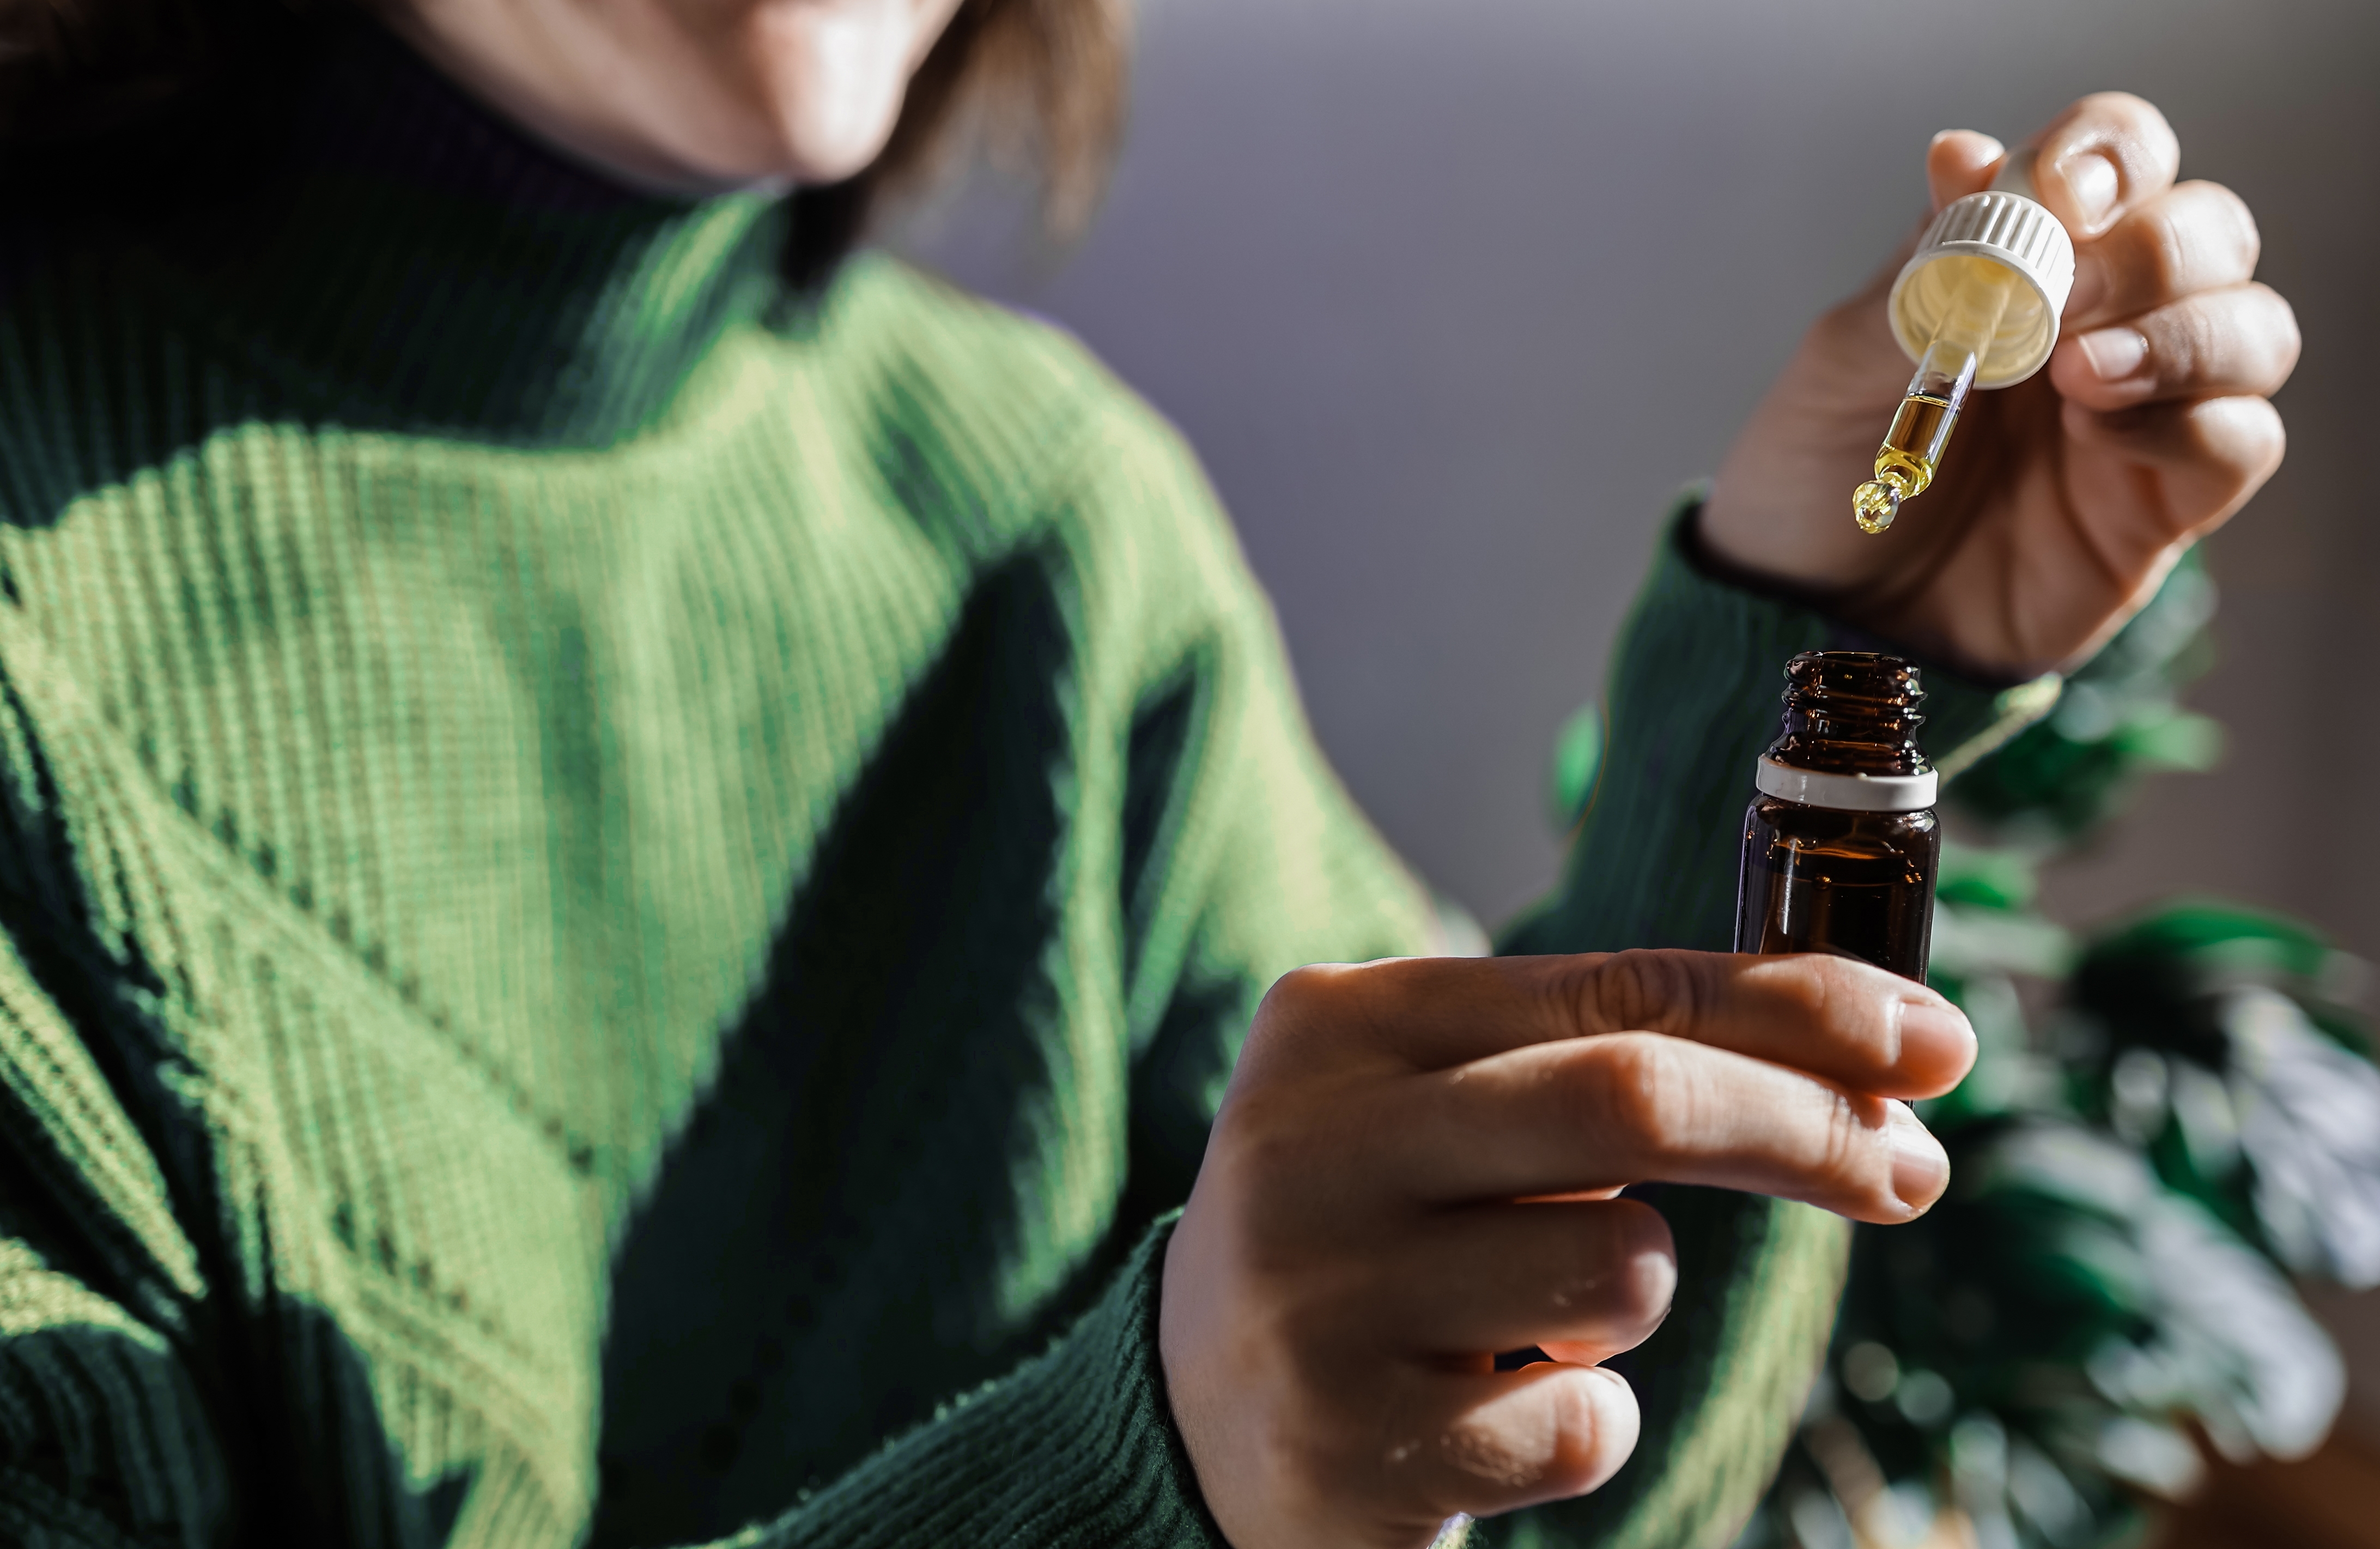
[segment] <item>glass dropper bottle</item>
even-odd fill
[[[1756,793],[1744,816],[1734,950],[1751,953],[1828,952],[1857,957],[1923,983],[1926,970],[1940,834],[1934,809],[1938,779],[1917,741],[1923,695],[1918,668],[1887,654],[1852,652],[1803,653],[1787,664],[1782,731],[1755,766]]]
[[[2032,197],[2032,152],[2011,155],[1991,189],[1953,201],[1936,217],[1895,282],[1887,306],[1896,337],[1917,368],[1876,457],[1874,478],[1853,492],[1853,515],[1862,531],[1876,535],[1890,527],[1901,506],[1932,484],[1970,390],[2010,385],[2028,378],[2046,362],[2057,341],[2059,313],[2071,288],[2074,266],[2073,244],[2061,224]]]

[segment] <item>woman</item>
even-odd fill
[[[1905,372],[1873,287],[1822,320],[1659,560],[1619,654],[1609,768],[1559,896],[1512,944],[1547,957],[1299,968],[1427,952],[1430,915],[1313,750],[1261,599],[1179,442],[1070,343],[847,247],[875,191],[929,162],[946,126],[1020,115],[1073,200],[1115,117],[1117,23],[1098,0],[408,0],[378,12],[102,0],[13,10],[6,287],[0,290],[0,721],[8,832],[0,847],[0,1523],[29,1543],[671,1543],[764,1523],[750,1543],[1423,1543],[1450,1515],[1508,1512],[1549,1542],[1709,1543],[1761,1488],[1825,1338],[1842,1238],[1834,1218],[1904,1221],[1939,1196],[1948,1167],[1904,1104],[1959,1079],[1973,1034],[1939,996],[1849,962],[1726,957],[1732,822],[1787,654],[1857,629],[1927,656],[1936,757],[1994,729],[2004,685],[2083,655],[2272,470],[2295,325],[2252,272],[2254,226],[2227,191],[2174,182],[2173,136],[2137,99],[2087,98],[2042,133],[2038,185],[2081,241],[2068,341],[2045,377],[1975,414],[1960,482],[1884,542],[1853,533],[1842,506]],[[1937,202],[1985,184],[2000,147],[1952,133],[1928,153]]]

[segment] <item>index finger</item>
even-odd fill
[[[2164,193],[2173,184],[2179,170],[2179,142],[2169,124],[2154,104],[2127,92],[2100,92],[2080,99],[2050,124],[2034,141],[2035,158],[2032,176],[2037,196],[2080,243],[2102,235],[2127,212]]]
[[[1407,1071],[1447,1069],[1531,1044],[1617,1032],[1663,1032],[1815,1074],[1872,1095],[1910,1098],[1936,1095],[1961,1080],[1975,1056],[1974,1035],[1962,1013],[1932,989],[1854,959],[1827,956],[1762,956],[1642,948],[1620,953],[1535,957],[1414,959],[1302,970],[1282,979],[1267,1001],[1264,1050],[1251,1050],[1259,1058],[1374,1059]]]

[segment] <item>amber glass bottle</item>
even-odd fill
[[[1856,957],[1913,980],[1925,979],[1940,838],[1934,808],[1937,780],[1915,739],[1923,695],[1917,668],[1896,658],[1874,653],[1823,652],[1803,653],[1788,664],[1783,732],[1757,763],[1757,796],[1746,812],[1735,934],[1735,950],[1762,953],[1831,952]]]

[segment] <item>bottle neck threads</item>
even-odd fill
[[[1917,668],[1900,659],[1875,652],[1817,652],[1800,654],[1788,663],[1782,732],[1760,762],[1758,786],[1765,794],[1814,806],[1862,811],[1911,811],[1933,805],[1937,781],[1915,737],[1925,719],[1917,707],[1924,698]]]

